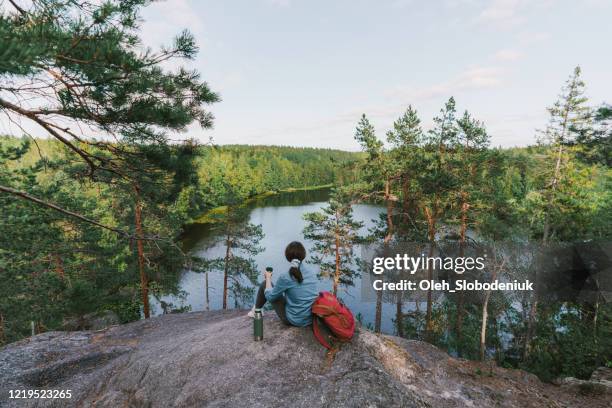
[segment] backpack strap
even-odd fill
[[[326,348],[330,350],[332,349],[332,348],[327,341],[321,332],[320,325],[321,324],[320,319],[317,315],[313,315],[313,333],[316,339]]]

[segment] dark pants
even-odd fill
[[[287,325],[290,325],[289,321],[287,320],[285,308],[286,304],[285,296],[283,295],[279,297],[279,298],[272,302],[270,302],[277,315],[282,322]],[[255,308],[261,308],[266,304],[267,300],[265,296],[265,289],[266,285],[265,280],[259,287],[255,304]]]

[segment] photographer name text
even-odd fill
[[[460,280],[450,282],[443,280],[438,281],[432,280],[422,280],[417,282],[408,280],[402,280],[395,282],[386,282],[381,279],[373,281],[372,285],[375,291],[404,291],[429,290],[455,292],[456,291],[529,291],[533,290],[533,282],[528,280],[521,282],[515,280],[511,282],[504,282],[496,280],[492,282],[481,282],[477,280],[472,281]]]

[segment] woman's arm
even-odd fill
[[[278,279],[274,287],[272,287],[271,278],[271,273],[269,278],[267,272],[265,276],[266,282],[266,288],[264,293],[267,300],[271,302],[279,298],[283,293],[286,290],[291,287],[291,281],[288,277],[281,275]]]

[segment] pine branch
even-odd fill
[[[17,5],[15,1],[11,0],[9,0],[9,1],[18,12],[23,16],[27,15],[26,14],[26,11],[18,5]]]
[[[85,222],[118,234],[129,239],[148,240],[159,240],[159,237],[138,237],[125,231],[103,224],[72,211],[63,208],[52,203],[47,202],[31,195],[23,191],[0,185],[0,191],[4,192],[52,209],[61,213]]]

